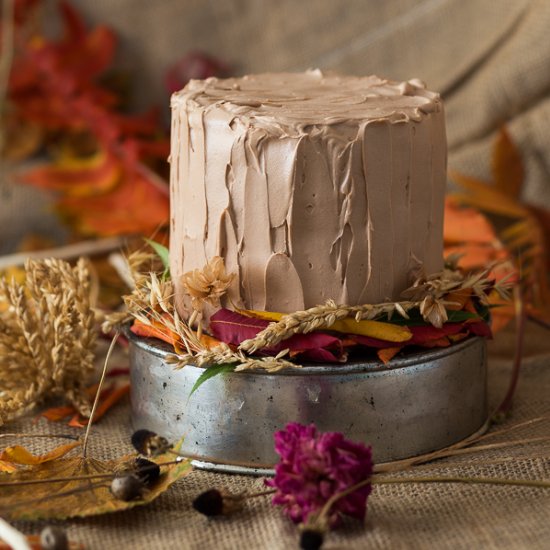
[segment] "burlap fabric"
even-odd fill
[[[366,524],[349,521],[342,530],[332,533],[325,544],[327,549],[348,548],[437,549],[547,549],[550,538],[550,490],[510,487],[429,484],[377,486],[371,496]],[[103,550],[114,548],[150,549],[278,549],[297,548],[297,529],[265,498],[253,500],[240,514],[210,521],[191,510],[191,501],[198,493],[214,486],[227,488],[234,492],[261,487],[263,480],[251,477],[208,473],[196,470],[178,483],[151,505],[121,513],[62,523],[72,538],[84,544],[87,549]],[[457,457],[415,470],[407,476],[426,474],[485,476],[530,479],[550,479],[550,445],[538,443]],[[504,426],[545,415],[544,421],[493,438],[486,443],[550,435],[550,361],[544,332],[532,333],[529,342],[532,351],[525,361],[513,416]],[[119,406],[96,426],[91,444],[91,455],[100,458],[116,457],[130,450],[128,442],[131,431],[128,403]],[[498,339],[491,349],[490,372],[491,399],[493,403],[501,397],[507,383],[510,366],[509,334]],[[67,426],[29,420],[2,429],[6,430],[67,432]],[[19,523],[18,527],[28,532],[38,532],[43,524]]]
[[[92,21],[110,23],[119,31],[122,43],[121,63],[134,70],[139,85],[135,86],[143,104],[153,99],[167,104],[163,75],[167,67],[190,50],[204,50],[229,62],[237,73],[304,69],[314,67],[356,74],[374,73],[391,78],[404,79],[418,77],[443,94],[446,104],[450,167],[478,176],[489,177],[490,148],[496,130],[504,123],[508,124],[513,137],[520,145],[527,163],[527,180],[523,195],[525,200],[550,207],[550,136],[546,130],[550,116],[550,39],[550,2],[543,0],[327,0],[228,0],[213,2],[198,0],[93,0],[77,0]]]

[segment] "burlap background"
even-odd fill
[[[145,107],[153,101],[163,106],[168,117],[168,96],[164,87],[164,75],[168,67],[190,50],[203,50],[227,61],[237,73],[302,69],[314,67],[356,74],[374,73],[397,79],[420,77],[433,89],[441,91],[446,103],[450,167],[478,177],[490,178],[490,150],[497,128],[506,123],[524,155],[527,171],[523,200],[550,208],[550,135],[547,130],[550,119],[550,39],[550,2],[543,0],[229,0],[217,1],[187,0],[73,0],[92,24],[107,23],[117,30],[120,40],[119,65],[133,72],[137,106]],[[29,228],[46,234],[55,222],[44,207],[43,198],[16,191],[0,181],[0,254],[9,251]],[[53,13],[55,0],[45,2]],[[53,230],[52,236],[58,239],[63,235]]]
[[[410,549],[547,549],[550,538],[550,491],[516,487],[476,486],[433,484],[381,485],[371,494],[366,525],[349,521],[342,530],[331,533],[326,544],[326,549]],[[191,501],[199,493],[214,486],[226,487],[235,492],[261,487],[261,480],[251,477],[214,474],[197,470],[179,482],[150,506],[121,513],[63,523],[72,538],[82,543],[90,550],[121,548],[150,550],[178,548],[183,550],[216,549],[280,549],[297,548],[297,530],[266,498],[252,500],[244,511],[232,517],[209,520],[191,510]],[[444,475],[488,476],[531,479],[550,479],[550,444],[537,443],[448,459],[414,471]],[[525,361],[513,416],[504,426],[545,415],[545,421],[490,439],[495,442],[550,434],[550,356],[546,333],[531,332],[528,340],[529,354]],[[128,404],[118,407],[96,426],[91,444],[91,457],[114,458],[130,450],[128,442],[131,431]],[[508,380],[511,334],[500,336],[491,347],[490,372],[490,393],[493,404],[501,398]],[[67,426],[29,420],[1,429],[3,430],[67,432]],[[43,524],[19,523],[18,527],[28,532],[38,532]]]
[[[231,63],[237,73],[304,69],[313,67],[355,74],[375,74],[398,79],[418,77],[443,94],[446,104],[451,167],[479,176],[488,176],[490,144],[498,127],[506,122],[525,154],[527,165],[527,184],[524,190],[524,200],[550,207],[550,136],[547,131],[550,114],[550,39],[550,2],[543,0],[229,0],[206,2],[202,0],[76,0],[91,21],[109,23],[119,31],[121,39],[121,63],[132,69],[139,84],[136,88],[143,104],[152,99],[167,103],[163,76],[167,67],[190,50],[204,50]]]

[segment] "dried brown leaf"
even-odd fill
[[[163,472],[157,483],[141,499],[128,502],[116,499],[110,492],[111,477],[93,479],[77,480],[71,478],[101,474],[113,474],[128,469],[135,456],[127,456],[119,459],[105,461],[92,458],[63,458],[40,464],[9,474],[0,472],[0,484],[8,482],[17,482],[3,487],[0,493],[0,515],[13,520],[29,520],[62,519],[77,517],[86,517],[124,510],[153,501],[171,486],[174,482],[190,473],[192,468],[189,461],[185,460],[162,467]],[[173,461],[173,455],[167,454],[156,458],[157,464]],[[31,480],[44,482],[32,485],[16,483]],[[47,481],[59,478],[70,478],[63,482]]]

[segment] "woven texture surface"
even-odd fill
[[[491,148],[500,125],[506,124],[515,142],[520,146],[526,165],[526,181],[521,193],[524,201],[545,207],[550,205],[550,140],[547,129],[550,112],[550,73],[548,66],[550,43],[547,36],[550,25],[550,2],[543,0],[363,0],[226,0],[219,2],[196,0],[93,0],[73,0],[92,24],[108,24],[116,29],[119,39],[118,65],[131,73],[137,106],[144,108],[154,102],[162,106],[168,119],[168,95],[164,83],[164,75],[170,66],[191,50],[205,51],[228,62],[236,74],[270,71],[295,71],[315,67],[352,74],[374,74],[395,79],[422,78],[431,89],[442,92],[446,107],[450,169],[490,180]],[[6,229],[0,238],[0,254],[12,250],[28,229],[31,212],[35,231],[50,234],[55,239],[60,236],[40,197],[12,190],[6,182],[0,182],[0,225]],[[55,2],[48,3],[53,14]]]
[[[527,167],[527,182],[523,192],[524,201],[550,206],[550,138],[546,130],[550,112],[550,72],[548,68],[550,45],[547,35],[550,24],[550,3],[546,0],[370,0],[226,0],[222,2],[205,2],[201,0],[116,0],[75,0],[91,21],[108,23],[118,30],[121,40],[121,63],[134,71],[139,84],[134,88],[143,105],[152,100],[168,105],[163,77],[167,68],[190,50],[206,51],[228,62],[237,74],[271,71],[298,71],[312,67],[352,74],[373,74],[396,79],[422,78],[431,89],[442,92],[446,106],[450,167],[480,177],[490,178],[490,148],[499,127],[505,122],[524,155]]]
[[[326,549],[349,548],[414,548],[465,549],[477,548],[520,549],[544,549],[550,539],[550,491],[527,488],[447,484],[402,484],[376,487],[371,495],[366,523],[349,521],[342,529],[331,534],[326,542]],[[211,548],[226,549],[278,549],[297,548],[297,529],[271,505],[268,497],[252,500],[240,514],[210,521],[191,510],[191,500],[202,491],[215,486],[237,492],[262,488],[262,479],[251,477],[209,473],[195,470],[149,506],[121,513],[63,523],[72,538],[84,544],[89,549],[124,548],[156,550],[170,548],[195,549]],[[529,479],[550,478],[550,444],[534,443],[450,458],[405,474],[488,476]],[[550,356],[538,333],[530,336],[531,354],[525,361],[513,416],[499,429],[545,415],[545,420],[487,439],[488,443],[548,435],[550,431]],[[128,404],[121,404],[94,428],[90,450],[91,456],[104,459],[119,456],[130,450],[128,443],[131,431]],[[490,365],[490,393],[493,404],[501,398],[507,384],[510,367],[509,337],[505,335],[492,345]],[[2,430],[66,432],[67,426],[25,420]],[[40,531],[41,524],[21,523],[17,526],[29,533]]]

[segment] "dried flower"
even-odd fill
[[[421,314],[424,320],[437,328],[441,328],[448,318],[447,312],[445,306],[441,301],[429,294],[421,301],[419,308]]]
[[[183,274],[182,278],[184,287],[192,299],[192,305],[194,309],[200,310],[203,302],[206,302],[216,307],[220,305],[220,299],[226,292],[234,277],[233,273],[229,275],[225,272],[224,260],[220,257],[215,255],[206,265],[202,270],[196,269]]]
[[[275,449],[281,458],[275,469],[277,475],[271,480],[265,481],[268,486],[278,489],[273,499],[274,504],[283,506],[285,514],[293,521],[306,523],[309,517],[318,514],[330,498],[369,478],[372,472],[371,448],[364,445],[346,440],[341,433],[334,432],[318,433],[315,425],[305,426],[295,423],[289,423],[285,429],[275,433]],[[343,514],[363,520],[366,512],[366,502],[372,488],[368,483],[343,498],[338,499],[328,512],[328,523],[332,528],[338,525]]]
[[[85,382],[93,373],[94,348],[96,339],[94,312],[91,303],[91,284],[87,261],[81,258],[75,266],[57,259],[48,259],[40,261],[28,261],[25,266],[25,281],[21,283],[0,279],[0,303],[5,306],[0,322],[0,389],[2,396],[0,403],[0,424],[21,415],[46,397],[62,394],[84,417],[90,415],[90,403],[85,391]]]

